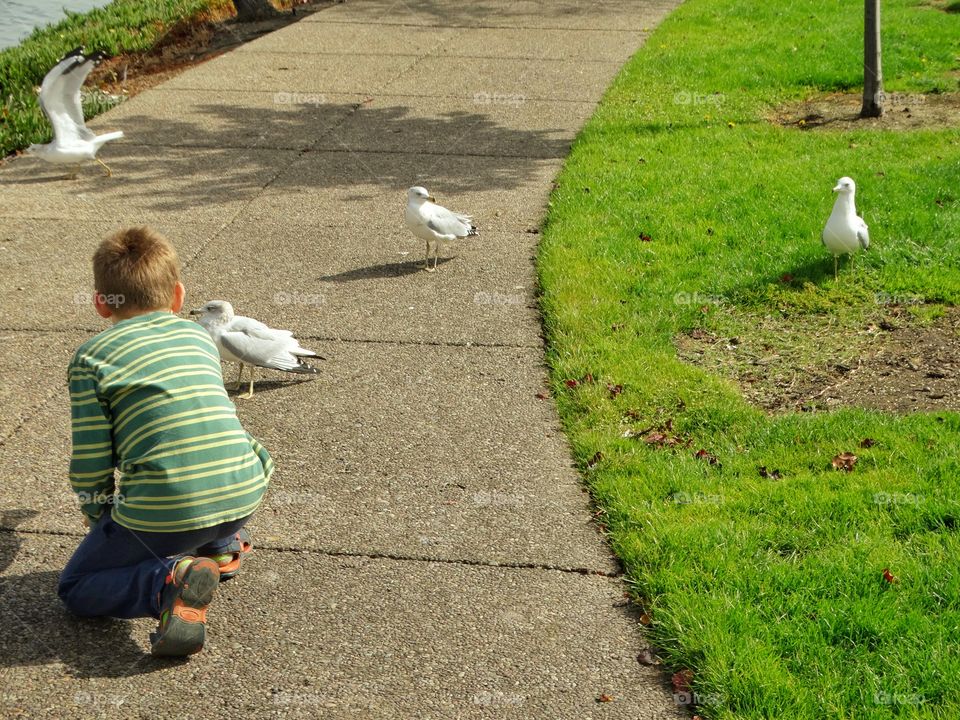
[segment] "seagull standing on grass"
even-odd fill
[[[52,142],[45,144],[32,144],[25,152],[54,164],[73,165],[73,171],[70,177],[75,178],[84,160],[94,160],[104,167],[108,176],[112,175],[110,168],[95,155],[106,142],[124,137],[120,131],[97,135],[85,126],[81,101],[80,89],[91,70],[106,56],[100,51],[85,56],[80,48],[76,48],[65,56],[45,76],[40,89],[39,102],[53,129],[54,137]]]
[[[837,271],[838,257],[843,254],[851,255],[851,269],[853,265],[853,254],[860,249],[866,250],[869,246],[869,236],[868,227],[862,218],[857,215],[854,202],[856,187],[854,181],[848,177],[841,177],[833,189],[838,194],[831,214],[824,228],[822,235],[822,243],[834,256],[835,281],[838,276]]]
[[[441,206],[435,204],[435,200],[424,187],[414,186],[407,191],[408,200],[405,212],[405,225],[414,235],[426,241],[426,255],[424,268],[429,272],[436,271],[440,244],[479,234],[470,216],[455,213]],[[431,246],[433,250],[434,260],[432,269],[430,265]]]
[[[305,362],[304,358],[325,359],[313,351],[301,347],[291,331],[273,329],[255,319],[235,315],[232,305],[225,301],[209,301],[200,309],[191,310],[190,315],[198,316],[198,321],[210,334],[224,361],[239,363],[240,369],[236,385],[240,388],[244,364],[250,365],[250,383],[248,393],[238,396],[245,399],[253,397],[254,377],[254,367],[260,367],[302,374],[315,374],[319,371]]]

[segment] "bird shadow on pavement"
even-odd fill
[[[282,379],[256,379],[254,386],[254,394],[253,398],[244,399],[244,402],[255,400],[257,395],[299,385],[305,383],[313,382],[319,379],[318,375],[311,374],[300,378]],[[249,381],[244,381],[241,387],[234,387],[234,383],[228,383],[227,392],[230,397],[236,399],[241,395],[247,392],[249,388]]]
[[[423,261],[419,259],[399,262],[377,264],[354,269],[331,275],[319,277],[316,281],[325,282],[347,282],[360,280],[381,279],[409,276],[420,272],[424,272]],[[438,266],[446,264],[455,258],[449,257],[438,259]]]
[[[20,574],[5,574],[24,549],[22,536],[13,529],[20,522],[37,514],[34,510],[13,510],[0,513],[0,573],[0,661],[0,668],[47,665],[61,662],[70,675],[77,678],[124,677],[149,673],[169,667],[170,663],[152,658],[131,636],[131,624],[127,621],[103,618],[91,619],[74,617],[64,608],[57,594],[59,570],[45,570]],[[27,558],[24,565],[35,566],[40,559]]]

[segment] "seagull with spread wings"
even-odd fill
[[[426,242],[426,256],[424,268],[429,272],[436,271],[440,244],[479,234],[470,216],[453,212],[442,206],[435,204],[435,200],[424,187],[416,186],[407,190],[408,200],[405,212],[405,225],[414,235]],[[434,262],[431,269],[430,263],[431,247],[434,255]]]
[[[41,86],[39,98],[40,106],[53,128],[54,137],[51,143],[31,145],[25,152],[54,164],[72,165],[74,169],[70,177],[75,177],[83,160],[94,160],[104,167],[108,176],[112,174],[110,169],[103,161],[96,157],[97,153],[106,142],[123,137],[123,132],[119,131],[97,135],[85,126],[80,89],[92,69],[106,56],[100,51],[85,56],[81,48],[76,48],[61,59],[45,76]]]
[[[253,396],[254,368],[259,367],[301,374],[315,374],[319,371],[306,363],[305,358],[326,359],[315,352],[302,347],[291,331],[274,329],[252,318],[236,315],[230,302],[215,300],[206,303],[203,307],[190,311],[191,315],[198,316],[198,321],[210,334],[224,361],[239,363],[240,369],[236,387],[240,387],[244,365],[250,365],[250,380],[249,391],[240,397],[245,399]]]

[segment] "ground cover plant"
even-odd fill
[[[36,91],[45,75],[65,53],[81,45],[89,51],[101,50],[110,56],[141,52],[151,49],[172,27],[182,22],[197,22],[209,17],[220,17],[230,12],[230,0],[115,0],[107,6],[84,13],[72,13],[59,23],[34,30],[20,45],[0,51],[0,158],[36,142],[47,142],[52,138],[52,132],[39,107]],[[84,111],[87,119],[115,104],[120,100],[103,94],[89,93],[84,97]]]

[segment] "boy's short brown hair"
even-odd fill
[[[136,226],[117,231],[102,241],[93,257],[93,266],[95,289],[111,309],[125,311],[166,309],[173,299],[176,285],[179,281],[179,260],[175,249],[164,237],[148,226]]]

